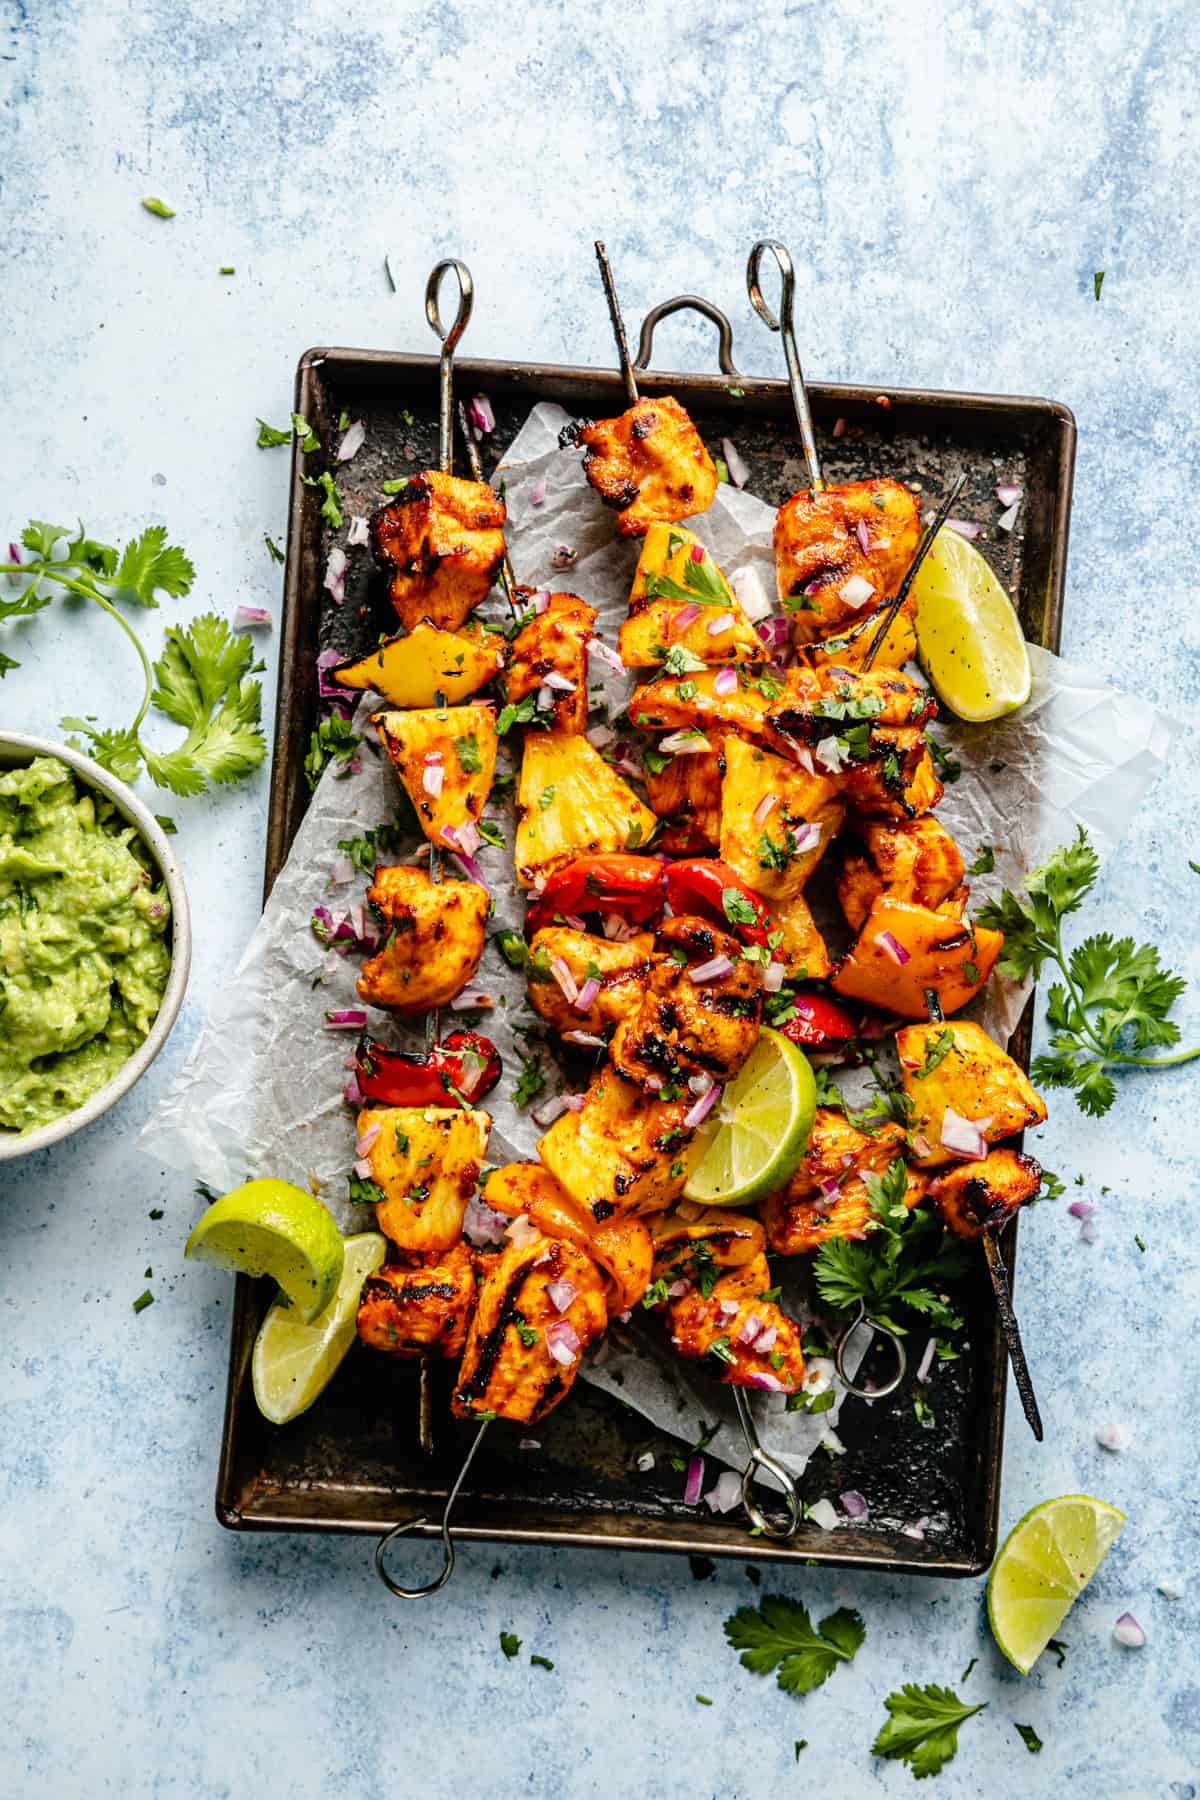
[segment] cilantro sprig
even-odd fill
[[[907,1682],[901,1689],[888,1695],[884,1703],[890,1716],[879,1732],[872,1747],[872,1755],[908,1763],[915,1778],[920,1779],[937,1773],[957,1753],[958,1729],[965,1720],[984,1709],[986,1702],[971,1706],[964,1705],[952,1690],[935,1684],[920,1686]]]
[[[947,1283],[962,1273],[967,1263],[963,1248],[930,1212],[904,1206],[908,1172],[902,1159],[896,1158],[881,1177],[870,1174],[863,1177],[872,1209],[864,1241],[832,1238],[821,1245],[814,1264],[817,1287],[823,1301],[837,1311],[847,1311],[861,1303],[867,1315],[902,1336],[906,1329],[897,1312],[907,1309],[950,1331],[963,1322],[941,1293]]]
[[[1141,1052],[1178,1043],[1179,1028],[1167,1015],[1186,986],[1185,980],[1160,965],[1158,948],[1104,932],[1090,935],[1068,953],[1062,937],[1063,921],[1078,909],[1098,878],[1098,859],[1082,825],[1074,841],[1057,849],[1046,863],[1026,876],[1024,900],[1005,888],[999,900],[980,909],[979,922],[1006,934],[999,970],[1017,980],[1039,976],[1046,962],[1053,963],[1064,979],[1050,988],[1046,1015],[1052,1030],[1049,1052],[1035,1058],[1030,1071],[1035,1081],[1073,1090],[1079,1109],[1092,1116],[1102,1116],[1112,1105],[1117,1091],[1108,1070],[1121,1067],[1166,1068],[1200,1058],[1200,1046],[1172,1056],[1148,1057]]]
[[[747,1606],[740,1608],[724,1622],[725,1635],[732,1648],[741,1651],[740,1664],[761,1677],[775,1671],[778,1686],[786,1692],[802,1696],[824,1683],[840,1663],[852,1661],[865,1636],[865,1625],[858,1612],[843,1607],[827,1616],[814,1628],[804,1605],[780,1595],[767,1595],[757,1608]]]

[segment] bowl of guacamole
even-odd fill
[[[187,979],[190,945],[187,901],[180,872],[163,829],[127,786],[84,755],[64,746],[6,731],[0,734],[0,1162],[44,1148],[95,1120],[133,1086],[161,1048],[179,1012]]]

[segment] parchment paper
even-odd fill
[[[392,819],[398,785],[368,723],[379,699],[367,695],[355,717],[364,747],[357,773],[326,771],[232,982],[217,996],[183,1069],[140,1136],[147,1153],[222,1190],[265,1170],[318,1191],[346,1232],[370,1227],[369,1210],[343,1200],[354,1151],[353,1115],[342,1096],[355,1035],[324,1029],[325,1012],[362,1005],[353,987],[360,959],[328,956],[309,928],[315,905],[339,909],[362,900],[368,878],[330,887],[337,842]],[[1019,714],[986,727],[939,720],[935,735],[962,762],[962,778],[948,786],[938,814],[972,863],[978,846],[994,847],[995,871],[972,879],[972,908],[1020,878],[1083,823],[1102,857],[1118,841],[1168,755],[1175,727],[1152,706],[1033,646],[1034,694]],[[545,403],[534,409],[494,479],[506,482],[511,557],[520,582],[578,592],[599,609],[599,631],[611,646],[625,612],[637,550],[615,536],[612,517],[583,477],[579,452],[558,450],[562,409]],[[531,1053],[530,1041],[516,1033],[525,985],[490,940],[474,984],[498,1001],[478,1022],[501,1050],[507,1074],[485,1104],[493,1118],[489,1161],[532,1157],[539,1128],[510,1098],[521,1057]],[[729,577],[751,616],[765,618],[773,606],[772,508],[723,482],[709,511],[692,525]],[[587,1375],[669,1431],[679,1429],[681,1387],[688,1418],[714,1413],[714,1383],[690,1381],[686,1365],[645,1353],[643,1337],[620,1332]],[[505,849],[484,846],[478,854],[496,904],[490,929],[520,928],[525,904],[511,871],[512,799],[486,809],[504,831]],[[836,1407],[814,1419],[782,1412],[782,1396],[756,1396],[756,1410],[769,1421],[770,1447],[798,1471],[838,1418]],[[1027,989],[995,979],[971,1012],[1003,1043],[1020,1017]],[[607,698],[614,719],[635,683],[591,659],[592,699]],[[423,1025],[369,1011],[369,1030],[401,1047],[419,1048]],[[712,1454],[740,1465],[740,1439],[730,1426],[712,1442]],[[537,1046],[553,1094],[564,1085],[548,1046]],[[569,570],[553,567],[560,546],[577,552]],[[505,618],[503,602],[494,595],[484,614]],[[416,835],[394,861],[420,848]],[[444,1013],[444,1031],[458,1015]]]

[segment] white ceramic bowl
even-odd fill
[[[24,1136],[0,1127],[0,1162],[21,1157],[54,1144],[93,1122],[121,1099],[143,1075],[164,1044],[179,1013],[187,983],[191,944],[189,911],[183,878],[169,841],[155,819],[128,786],[87,757],[65,745],[6,730],[0,732],[0,769],[24,766],[39,754],[56,758],[70,768],[83,785],[102,792],[140,833],[165,881],[171,908],[172,962],[160,1007],[149,1034],[111,1080],[76,1109]]]

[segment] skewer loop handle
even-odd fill
[[[824,489],[810,406],[796,343],[793,320],[795,279],[793,262],[786,246],[775,240],[764,239],[755,243],[750,252],[747,265],[747,287],[752,306],[769,329],[782,335],[792,399],[803,450],[809,471],[811,491],[815,493]],[[771,251],[781,276],[781,291],[778,318],[769,308],[762,293],[760,272],[763,253]]]
[[[407,1599],[424,1599],[436,1593],[451,1579],[455,1567],[456,1551],[449,1525],[451,1513],[466,1475],[491,1421],[484,1418],[478,1429],[447,1498],[440,1525],[444,1556],[442,1569],[430,1583],[414,1588],[403,1587],[390,1576],[386,1567],[387,1552],[393,1541],[428,1523],[428,1514],[423,1514],[401,1522],[386,1533],[377,1543],[374,1554],[375,1568],[380,1580],[394,1596]]]
[[[442,344],[445,353],[452,354],[470,319],[474,298],[473,280],[469,268],[460,259],[446,258],[437,264],[428,278],[425,297],[425,308],[427,320]],[[439,305],[439,293],[446,274],[452,269],[455,273],[459,288],[459,296],[455,316],[448,330],[442,324]]]
[[[857,1313],[840,1337],[835,1351],[834,1362],[837,1375],[848,1393],[857,1397],[871,1400],[889,1395],[899,1387],[906,1373],[907,1363],[906,1351],[900,1337],[890,1328],[867,1314],[864,1303],[860,1300]],[[845,1354],[854,1335],[860,1326],[865,1326],[873,1336],[877,1335],[890,1342],[896,1357],[896,1372],[889,1381],[874,1387],[867,1387],[856,1384],[845,1372],[843,1364]]]
[[[735,1407],[749,1454],[741,1478],[741,1497],[743,1506],[752,1523],[763,1535],[776,1540],[791,1539],[801,1521],[802,1507],[792,1474],[776,1457],[762,1448],[746,1394],[741,1388],[734,1388]],[[788,1517],[784,1523],[772,1522],[759,1508],[753,1496],[753,1483],[761,1471],[769,1474],[782,1490],[788,1506]]]

